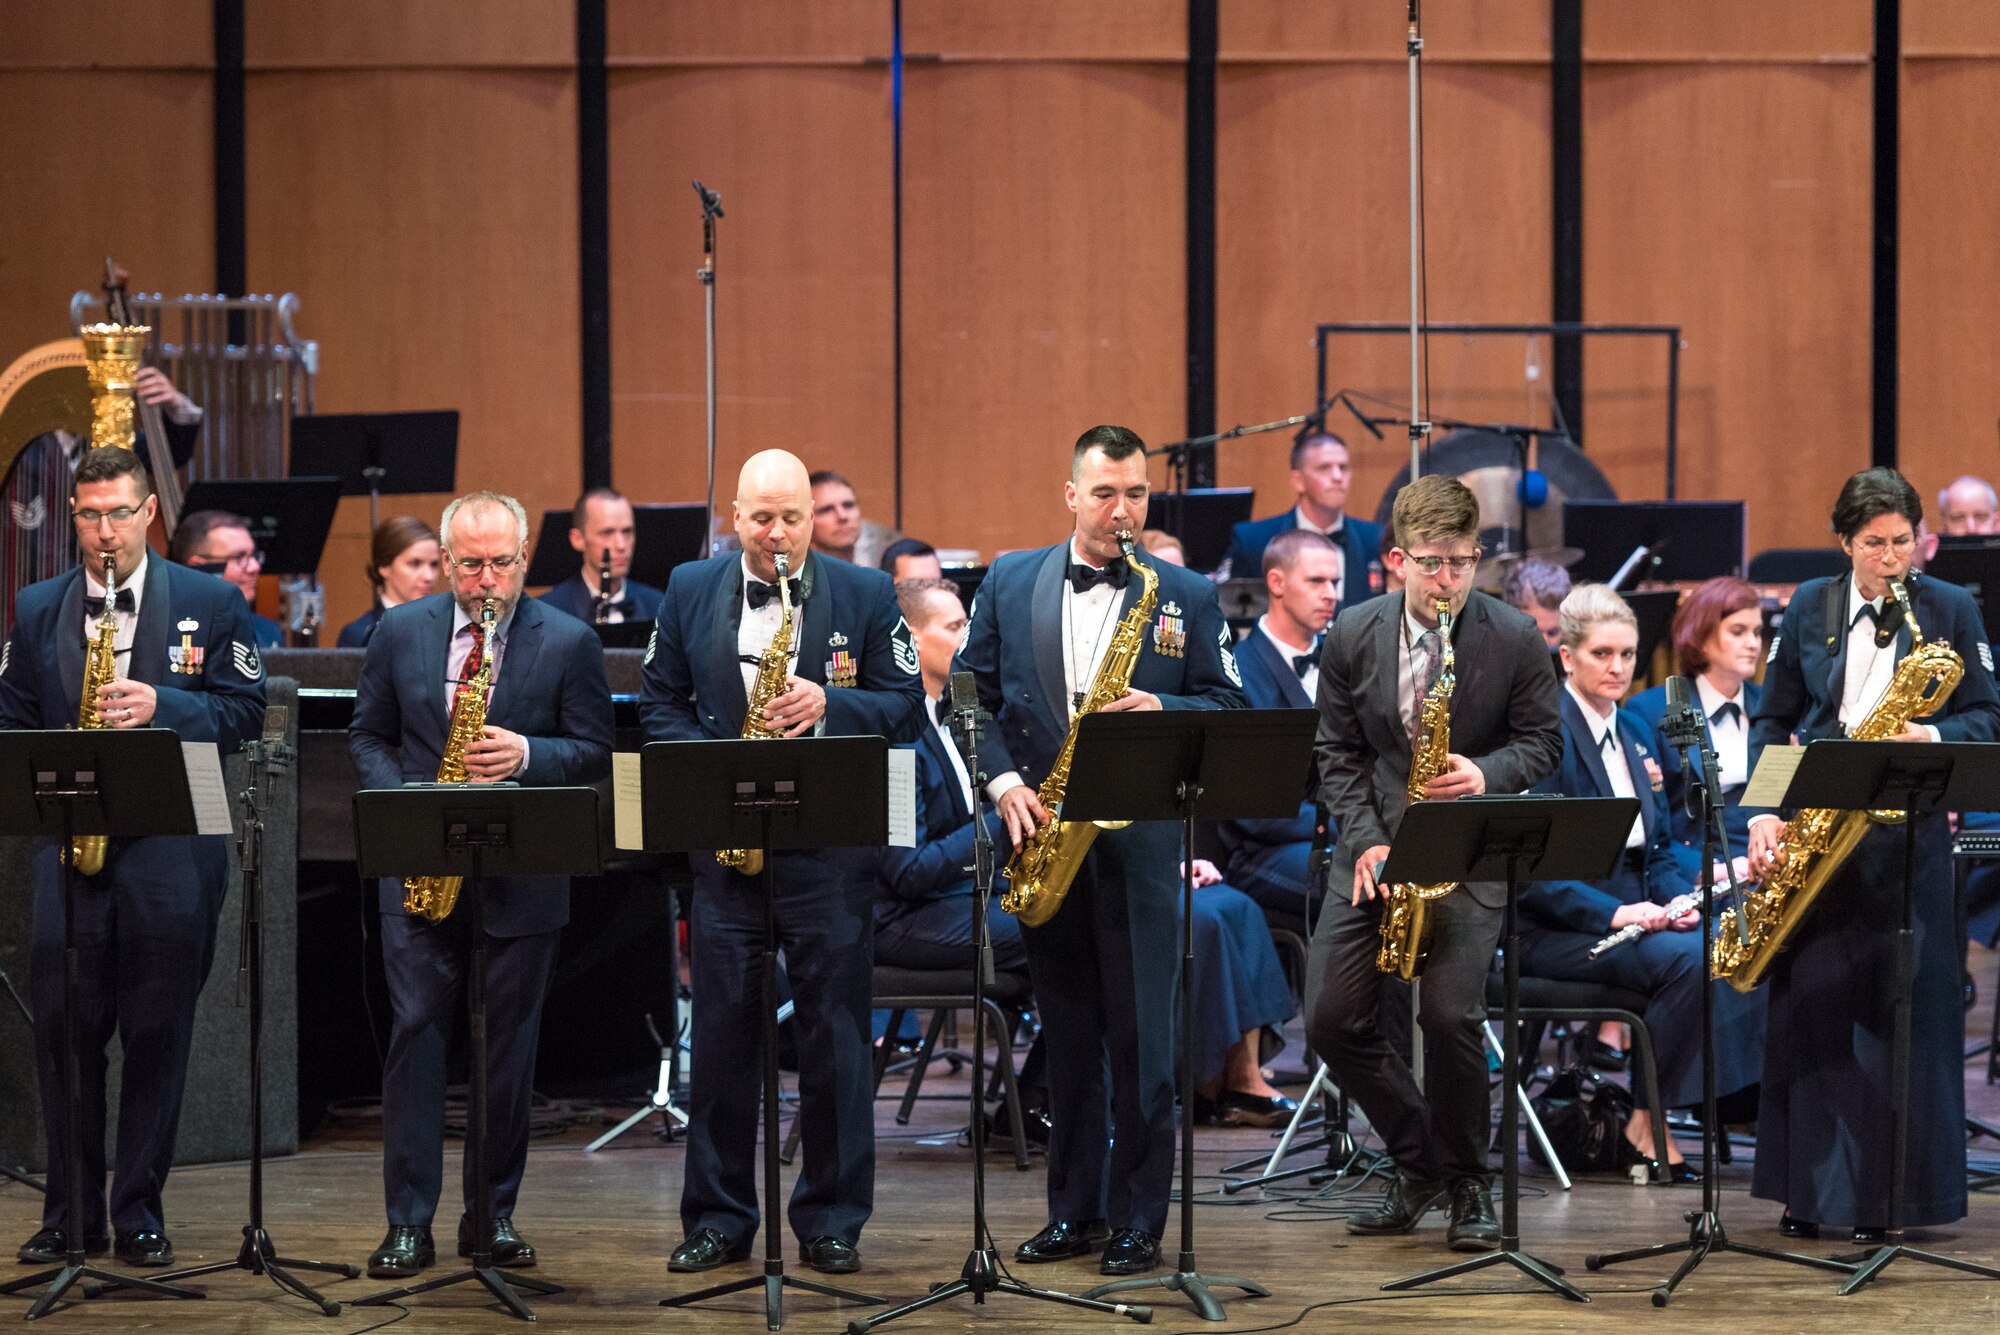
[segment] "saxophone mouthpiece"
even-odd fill
[[[782,583],[789,578],[789,555],[783,551],[775,554],[773,559],[777,577],[777,582]]]

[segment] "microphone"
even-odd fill
[[[956,671],[951,674],[949,683],[950,725],[954,741],[963,756],[970,760],[976,751],[983,725],[974,674],[968,671]],[[977,775],[974,782],[984,782],[985,776]]]
[[[725,216],[719,192],[708,189],[698,178],[691,183],[700,197],[705,211],[717,219]]]
[[[262,761],[268,771],[275,772],[285,766],[291,760],[292,750],[285,741],[289,715],[289,707],[282,705],[271,705],[266,707],[261,741]]]
[[[1700,710],[1695,706],[1687,677],[1676,675],[1667,678],[1665,685],[1666,697],[1666,709],[1662,719],[1662,733],[1669,744],[1678,747],[1700,745],[1703,739],[1702,716]]]

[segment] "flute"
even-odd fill
[[[1593,960],[1603,953],[1646,934],[1650,930],[1638,923],[1631,923],[1599,941],[1587,952],[1587,957]],[[1663,908],[1669,920],[1679,917],[1700,907],[1701,900],[1698,892],[1691,892],[1671,900]]]

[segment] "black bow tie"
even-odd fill
[[[1301,681],[1315,667],[1318,655],[1314,651],[1290,656],[1291,665],[1297,676]]]
[[[1864,618],[1871,622],[1879,624],[1881,613],[1873,603],[1864,603],[1857,611],[1850,626],[1858,626]]]
[[[1602,749],[1607,753],[1612,752],[1617,748],[1616,732],[1615,727],[1605,733],[1601,742]]]
[[[114,598],[115,611],[120,612],[131,613],[135,611],[135,603],[134,596],[130,588],[120,588]],[[85,594],[84,603],[88,615],[93,618],[102,617],[106,599]]]
[[[1074,591],[1081,594],[1100,584],[1107,585],[1114,589],[1123,589],[1127,581],[1128,565],[1122,561],[1115,561],[1100,568],[1080,563],[1072,563],[1069,568],[1069,580]]]
[[[1726,701],[1715,709],[1710,716],[1711,723],[1719,724],[1727,718],[1734,718],[1740,721],[1742,717],[1742,711],[1739,705],[1733,701]]]
[[[746,580],[745,594],[749,607],[753,610],[760,609],[777,596],[777,584],[767,583],[753,579]],[[796,577],[787,581],[791,600],[795,605],[799,600],[800,580]]]

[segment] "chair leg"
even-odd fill
[[[914,1066],[895,1120],[898,1125],[908,1125],[913,1115],[914,1107],[950,1008],[940,1008],[934,1011],[921,1048],[914,1060]]]
[[[1000,1007],[988,997],[985,1003],[995,1040],[997,1073],[1002,1081],[1003,1100],[1014,1145],[1016,1171],[1027,1171],[1030,1165],[1026,1142],[1024,1121],[1016,1079],[1010,1021]],[[977,1109],[979,1115],[984,1115],[983,1099]]]
[[[1650,1032],[1642,1019],[1634,1014],[1622,1017],[1631,1029],[1634,1055],[1638,1060],[1651,1115],[1656,1161],[1664,1166],[1668,1161],[1668,1136],[1666,1110],[1661,1106],[1657,1072]],[[1716,1134],[1723,1134],[1718,1126]]]

